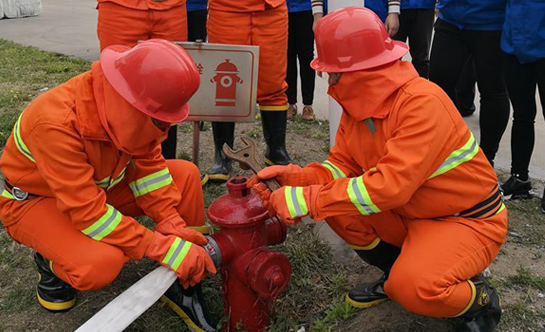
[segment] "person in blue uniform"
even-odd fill
[[[492,166],[502,136],[507,126],[509,114],[509,103],[503,71],[500,44],[501,33],[505,17],[505,11],[507,0],[438,0],[437,5],[439,16],[435,24],[435,32],[430,59],[430,80],[439,85],[449,96],[452,100],[456,100],[455,89],[461,73],[469,58],[473,56],[479,91],[481,96],[480,111],[480,145]]]
[[[288,87],[286,94],[288,98],[289,107],[287,117],[292,118],[297,112],[297,58],[299,61],[299,69],[301,80],[301,89],[303,102],[302,119],[308,121],[313,120],[314,116],[314,111],[312,107],[314,95],[315,83],[315,71],[310,67],[310,63],[314,57],[314,50],[313,17],[311,6],[311,0],[287,0],[288,12],[288,32],[287,71],[286,80]]]
[[[538,89],[543,110],[545,98],[545,1],[507,0],[506,16],[501,39],[501,48],[504,53],[505,74],[509,96],[513,107],[513,122],[511,140],[511,153],[512,157],[511,170],[511,177],[501,186],[506,196],[510,195],[514,198],[527,198],[531,197],[529,192],[532,188],[528,175],[530,161],[534,147],[535,136],[534,125],[537,112],[536,101],[536,86]],[[545,198],[541,199],[541,209],[545,214]]]
[[[196,40],[206,41],[207,33],[206,27],[207,17],[207,0],[187,0],[186,5],[187,11],[188,33],[188,41],[198,41]]]
[[[412,63],[421,77],[425,78],[429,78],[429,54],[431,43],[433,24],[435,20],[435,6],[436,0],[401,0],[401,12],[399,16],[399,30],[393,39],[405,42],[408,40],[410,48],[410,52],[412,59]]]

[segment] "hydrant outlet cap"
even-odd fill
[[[248,280],[253,290],[258,293],[261,298],[270,299],[277,297],[287,286],[291,276],[291,266],[287,257],[280,253],[265,248],[256,255],[249,266],[248,275]]]

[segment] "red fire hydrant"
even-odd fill
[[[223,284],[224,316],[230,317],[226,326],[232,331],[237,331],[237,328],[251,332],[263,331],[269,325],[273,299],[279,295],[286,287],[291,275],[291,266],[287,257],[278,252],[268,249],[267,245],[281,244],[286,238],[286,226],[282,221],[276,218],[269,218],[267,210],[258,196],[250,189],[246,188],[247,177],[234,177],[227,182],[228,194],[224,195],[211,204],[207,212],[209,219],[221,228],[219,232],[209,237],[209,243],[206,247],[218,267],[220,265]]]

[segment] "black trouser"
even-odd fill
[[[511,151],[512,157],[511,172],[514,174],[520,174],[525,179],[528,174],[529,165],[534,146],[535,137],[534,126],[537,111],[536,104],[536,84],[538,87],[542,106],[545,106],[545,59],[526,64],[521,64],[515,56],[504,53],[504,57],[505,75],[510,99],[513,106],[513,121],[511,141]],[[545,108],[542,109],[545,117]]]
[[[409,39],[410,51],[412,59],[412,63],[421,77],[428,78],[429,76],[429,55],[433,25],[435,18],[435,9],[407,9],[402,11],[399,17],[400,23],[399,31],[394,37],[395,40],[406,42],[407,38]]]
[[[456,88],[456,100],[453,101],[462,116],[467,116],[472,115],[475,111],[475,92],[476,76],[474,63],[472,55],[465,66],[461,74],[458,82]]]
[[[503,72],[502,59],[502,52],[500,48],[501,31],[491,31],[461,30],[456,26],[438,19],[435,26],[435,33],[430,60],[430,80],[439,85],[449,96],[452,100],[456,100],[455,89],[461,74],[471,55],[474,61],[478,87],[480,92],[481,105],[480,114],[480,144],[483,151],[489,161],[493,161],[499,146],[499,143],[507,125],[509,116],[509,104]]]
[[[200,10],[187,12],[188,36],[188,41],[194,41],[199,40],[206,41],[207,33],[206,27],[207,17],[207,11],[206,9]]]
[[[312,105],[313,103],[315,84],[315,71],[309,66],[314,56],[314,36],[312,28],[313,20],[313,16],[311,11],[303,11],[299,12],[289,13],[288,47],[287,60],[287,71],[286,80],[288,87],[286,94],[288,98],[288,104],[297,104],[297,58],[299,58],[303,105]]]

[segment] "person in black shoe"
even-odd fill
[[[480,145],[491,165],[499,148],[500,142],[509,120],[509,104],[502,64],[502,54],[500,46],[501,32],[505,17],[505,9],[507,0],[438,0],[437,5],[439,16],[435,24],[435,31],[430,58],[430,80],[440,86],[449,96],[451,100],[456,101],[456,87],[468,62],[472,58],[474,63],[481,102],[479,115],[480,131]]]
[[[348,303],[361,308],[369,307],[391,298],[409,312],[432,317],[459,317],[463,319],[462,329],[473,326],[473,331],[492,331],[500,319],[499,305],[494,289],[474,278],[492,263],[505,240],[507,229],[507,212],[497,184],[497,176],[477,142],[447,94],[436,85],[420,77],[412,64],[398,59],[408,52],[408,46],[389,37],[381,20],[370,10],[360,7],[347,7],[332,12],[318,22],[315,31],[318,57],[311,63],[315,70],[328,73],[329,95],[342,106],[342,115],[334,146],[330,150],[326,161],[312,163],[302,168],[296,165],[267,167],[249,180],[247,184],[259,194],[272,215],[276,215],[289,224],[299,222],[304,217],[325,221],[365,261],[384,272],[378,280],[353,288],[345,297]],[[282,187],[271,192],[262,180],[276,179]]]
[[[260,46],[257,100],[260,110],[264,136],[267,146],[265,157],[265,162],[270,165],[286,165],[293,162],[285,147],[288,103],[285,93],[287,86],[285,81],[287,64],[288,15],[286,1],[273,1],[267,0],[250,2],[235,0],[210,0],[207,30],[210,43],[249,45],[255,45]],[[208,173],[210,180],[226,181],[229,177],[230,162],[223,153],[222,148],[225,143],[232,147],[234,136],[234,122],[217,122],[212,125],[215,149],[215,161]]]
[[[75,291],[89,291],[102,289],[113,282],[127,261],[148,258],[176,273],[183,296],[170,298],[189,315],[198,307],[186,304],[187,298],[199,299],[200,288],[190,289],[216,270],[214,263],[202,245],[207,244],[203,196],[197,166],[184,160],[165,160],[161,153],[160,141],[166,136],[171,124],[185,120],[188,115],[188,102],[199,86],[199,74],[193,60],[180,46],[163,39],[150,39],[131,48],[123,45],[108,46],[101,54],[100,60],[93,63],[90,70],[41,95],[28,106],[19,117],[0,158],[1,171],[5,177],[4,190],[0,197],[0,219],[14,240],[37,251],[35,259],[40,277],[37,289],[37,298],[40,305],[51,311],[64,311],[74,306]],[[136,216],[148,216],[156,226],[152,230],[137,222]],[[192,325],[209,327],[204,315],[192,315]]]
[[[512,195],[511,199],[532,197],[529,192],[532,188],[529,178],[529,166],[534,147],[535,137],[534,124],[537,112],[536,101],[536,86],[538,89],[544,114],[545,88],[545,35],[535,31],[545,31],[545,2],[529,2],[517,0],[508,0],[505,23],[503,29],[501,44],[504,55],[505,76],[509,95],[513,108],[513,121],[511,139],[511,177],[502,186],[505,195]]]
[[[399,16],[399,30],[393,39],[405,42],[409,39],[410,52],[412,59],[412,63],[421,77],[428,79],[429,75],[429,56],[433,26],[435,19],[435,8],[436,0],[401,0],[401,12]]]

